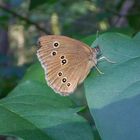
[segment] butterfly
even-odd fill
[[[45,78],[47,82],[47,83],[55,92],[60,94],[61,95],[66,96],[74,92],[77,86],[82,83],[89,73],[92,67],[96,67],[97,63],[97,56],[99,55],[100,51],[99,47],[91,48],[87,45],[84,43],[66,36],[54,35],[45,35],[47,36],[43,36],[38,39],[38,45],[37,56],[45,72]]]

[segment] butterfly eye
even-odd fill
[[[53,44],[53,46],[56,48],[60,46],[58,45],[60,45],[58,41],[55,41]]]
[[[67,60],[65,59],[62,60],[62,65],[66,64],[67,62]]]
[[[62,81],[64,83],[68,80],[65,78],[63,78]]]
[[[67,83],[68,88],[71,84],[69,83]]]
[[[59,71],[58,76],[62,76],[62,72],[60,72]]]
[[[58,53],[55,51],[54,51],[50,54],[53,56],[54,56]]]

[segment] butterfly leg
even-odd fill
[[[110,63],[117,63],[113,61],[112,61],[104,56],[101,57],[97,60],[98,62],[104,60],[105,60]],[[104,73],[100,71],[96,65],[95,66],[96,70],[101,74],[105,74]]]
[[[96,70],[100,73],[98,74],[104,74],[104,73],[100,71],[98,67],[95,65]]]
[[[104,56],[101,57],[97,60],[98,62],[104,60],[105,60],[110,63],[117,63],[113,61],[112,61],[106,57]]]

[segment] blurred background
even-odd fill
[[[90,35],[96,35],[97,29],[99,33],[108,32],[120,32],[131,36],[136,33],[140,30],[140,0],[77,0],[0,0],[0,98],[5,97],[16,85],[23,76],[26,70],[30,65],[36,61],[36,44],[38,37],[44,34],[60,34],[72,37],[77,39],[81,39],[86,37]]]

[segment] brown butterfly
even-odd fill
[[[97,56],[100,52],[99,47],[91,48],[87,45],[77,40],[64,36],[53,35],[49,35],[47,36],[43,36],[39,38],[38,43],[39,48],[37,51],[37,55],[40,62],[45,71],[45,78],[48,84],[55,92],[60,94],[64,96],[68,95],[71,93],[73,93],[77,86],[78,85],[83,82],[83,81],[87,76],[89,73],[91,68],[95,66],[97,68],[96,66],[97,62]],[[100,72],[98,69],[97,70]]]

